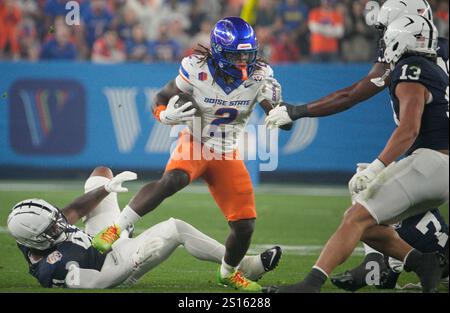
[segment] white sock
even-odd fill
[[[260,255],[256,255],[252,256],[245,256],[239,265],[238,270],[242,272],[245,277],[249,279],[254,281],[260,278],[265,272],[261,259]]]
[[[119,226],[120,230],[125,230],[128,226],[133,225],[141,218],[132,208],[127,205],[120,214],[118,218],[115,222],[116,225]]]
[[[222,258],[222,262],[221,266],[220,271],[222,277],[226,277],[235,272],[237,267],[235,267],[228,265]]]
[[[363,243],[364,248],[365,252],[365,255],[367,255],[371,253],[377,253],[382,255],[383,254],[378,251],[374,249],[367,245],[368,244]]]
[[[312,267],[312,268],[317,270],[321,272],[328,278],[329,278],[329,275],[321,268],[315,265]]]

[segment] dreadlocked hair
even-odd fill
[[[206,47],[201,44],[197,44],[198,47],[194,49],[194,53],[198,55],[199,55],[199,61],[196,63],[203,65],[209,60],[211,60],[214,67],[215,71],[213,79],[214,83],[216,81],[216,77],[220,76],[226,83],[232,83],[235,79],[221,71],[218,65],[213,58],[212,54],[211,49]],[[268,62],[263,58],[259,56],[257,56],[256,65],[255,70],[257,70],[264,66],[268,64]]]

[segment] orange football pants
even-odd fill
[[[191,134],[187,132],[182,132],[178,141],[177,146],[166,166],[165,172],[177,169],[187,173],[191,182],[200,177],[202,177],[207,184],[210,192],[221,210],[228,221],[256,218],[256,213],[253,189],[250,176],[243,161],[239,157],[237,151],[231,154],[219,156],[212,151],[206,148],[203,144],[192,138]]]

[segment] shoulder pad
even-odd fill
[[[184,57],[181,62],[181,64],[179,70],[180,75],[185,76],[183,77],[189,80],[190,80],[194,74],[199,71],[198,70],[200,65],[198,64],[199,60],[199,56],[197,55],[189,55],[191,56]]]

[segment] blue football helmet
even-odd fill
[[[257,58],[258,42],[253,28],[245,21],[238,17],[227,17],[218,21],[211,31],[211,48],[213,59],[217,64],[221,71],[235,78],[245,80],[252,74],[255,68]]]

